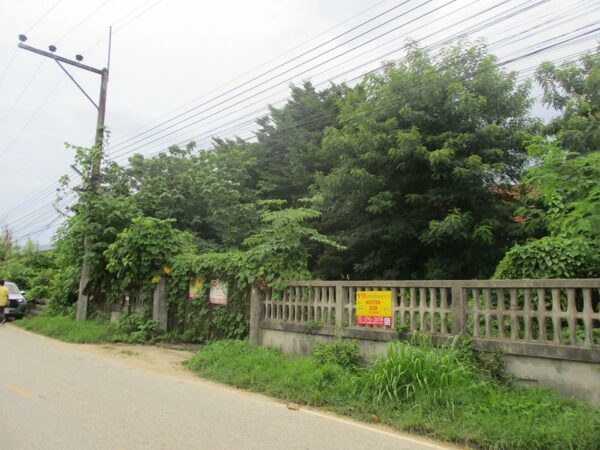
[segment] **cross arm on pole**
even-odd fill
[[[22,43],[18,43],[18,47],[49,58],[86,70],[97,74],[102,75],[102,70],[65,58],[46,51],[40,50]]]

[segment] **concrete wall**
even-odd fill
[[[518,385],[533,387],[551,387],[563,395],[587,401],[593,405],[600,406],[600,363],[575,361],[569,361],[558,359],[530,356],[505,354],[506,371],[515,377]],[[304,333],[279,329],[261,328],[259,332],[260,345],[277,348],[286,353],[300,355],[309,355],[317,343],[331,341],[336,339],[334,330],[330,328],[323,328],[312,333]],[[361,356],[366,361],[371,361],[386,354],[390,341],[357,339]]]

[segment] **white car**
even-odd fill
[[[15,283],[6,281],[5,284],[9,291],[9,302],[5,310],[5,316],[8,317],[21,318],[25,315],[26,307],[26,300],[23,293]]]

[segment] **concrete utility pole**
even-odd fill
[[[77,61],[75,61],[55,55],[56,47],[49,46],[50,53],[27,45],[22,43],[28,39],[23,35],[18,36],[22,42],[18,44],[18,47],[55,60],[60,67],[75,84],[98,111],[95,139],[94,155],[95,155],[92,165],[89,183],[89,189],[92,196],[96,196],[98,193],[100,174],[100,169],[103,151],[107,90],[109,72],[108,68],[99,69],[80,63],[83,58],[80,54],[76,56]],[[90,262],[89,258],[90,242],[89,236],[86,232],[84,239],[84,254],[80,279],[76,315],[76,320],[85,320],[87,316],[88,298],[88,286],[90,278]],[[100,95],[98,104],[91,98],[61,63],[67,64],[100,75],[101,79]],[[110,37],[109,39],[109,62],[110,60]]]

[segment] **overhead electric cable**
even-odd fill
[[[163,125],[198,109],[221,97],[231,93],[245,86],[302,57],[322,47],[349,32],[344,32],[329,40],[282,63],[252,78],[229,90],[182,113],[167,121],[163,122],[152,129]],[[321,53],[300,64],[302,65],[314,60],[355,40],[423,6],[434,0],[425,0],[425,2],[411,9],[393,17],[380,24],[361,33],[340,44]],[[297,65],[266,80],[256,86],[260,86],[298,67]],[[134,139],[146,133],[140,133],[140,134],[120,143],[115,144],[111,146],[112,148],[121,146],[124,143]],[[397,6],[385,12],[386,13],[409,2],[406,0]],[[353,28],[352,31],[371,21],[370,19]],[[457,0],[450,0],[445,6]],[[387,32],[395,31],[397,27]],[[241,93],[249,92],[247,89]],[[181,122],[177,122],[174,126]]]
[[[28,34],[45,18],[62,2],[62,0],[58,0],[37,20],[24,34]]]

